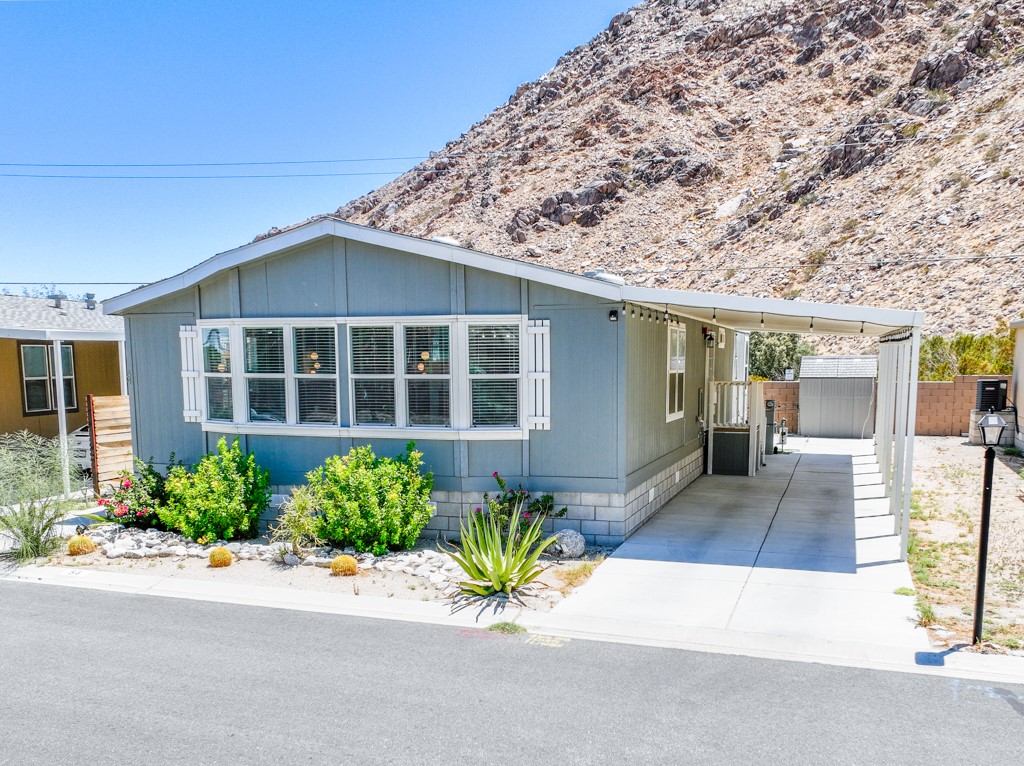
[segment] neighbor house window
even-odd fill
[[[24,411],[28,414],[43,414],[53,412],[57,410],[56,387],[57,383],[52,344],[24,344],[20,346],[22,369],[22,387]],[[63,373],[63,385],[66,410],[77,410],[77,393],[75,379],[74,354],[72,345],[60,344]]]
[[[203,328],[201,332],[203,360],[203,369],[206,383],[207,403],[207,416],[209,420],[230,422],[234,419],[231,372],[230,333],[227,327]]]
[[[303,327],[294,329],[295,380],[298,422],[302,424],[338,424],[337,372],[335,332],[333,327]]]
[[[284,332],[282,328],[244,328],[243,333],[246,388],[249,422],[287,422]]]
[[[684,325],[668,327],[667,399],[667,420],[673,420],[682,417],[684,412],[685,390],[686,330]]]
[[[519,400],[520,380],[520,334],[518,325],[491,324],[487,325],[470,325],[468,329],[468,352],[471,410],[471,426],[476,427],[505,427],[518,425],[520,414]]]

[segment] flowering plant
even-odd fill
[[[151,462],[144,463],[136,458],[136,474],[126,470],[121,472],[116,483],[112,485],[110,497],[101,497],[96,502],[106,509],[108,517],[117,523],[127,526],[139,526],[152,527],[159,523],[155,508],[165,500],[164,479]]]
[[[521,535],[524,535],[534,519],[538,517],[551,518],[561,518],[567,514],[567,506],[555,512],[553,495],[547,494],[534,498],[520,485],[513,490],[496,470],[492,475],[498,486],[499,492],[493,496],[489,493],[484,493],[483,498],[485,507],[476,507],[475,512],[479,515],[488,514],[496,520],[503,538],[508,538],[510,525],[515,517]],[[517,515],[517,508],[521,510]]]

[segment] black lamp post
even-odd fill
[[[979,545],[979,555],[972,641],[973,644],[978,644],[982,640],[985,585],[987,564],[987,555],[990,521],[993,475],[995,452],[994,447],[999,444],[1006,422],[1001,416],[991,411],[977,422],[983,443],[986,447],[984,470],[982,508]]]

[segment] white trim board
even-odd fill
[[[439,242],[358,225],[331,218],[323,218],[241,247],[216,255],[177,275],[104,301],[105,312],[115,314],[190,287],[222,271],[319,239],[333,236],[375,245],[562,288],[616,302],[632,302],[660,306],[732,329],[802,332],[821,334],[861,334],[876,337],[896,329],[921,326],[924,312],[849,305],[815,303],[665,289],[626,286]],[[795,329],[793,319],[808,320],[807,328]],[[766,327],[759,327],[763,312]]]

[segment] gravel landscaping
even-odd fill
[[[326,546],[305,551],[301,560],[284,544],[269,544],[265,538],[200,545],[176,533],[115,526],[89,528],[86,533],[97,545],[96,553],[74,557],[64,554],[51,557],[49,563],[64,566],[93,568],[126,573],[349,593],[360,595],[433,601],[453,601],[459,594],[458,582],[466,577],[461,568],[443,549],[444,541],[423,541],[411,550],[379,556]],[[525,589],[522,601],[531,608],[548,609],[560,602],[571,589],[559,574],[578,568],[581,563],[592,562],[596,567],[614,548],[582,547],[582,537],[573,532],[559,540],[569,552],[581,554],[572,558],[560,556],[561,550],[542,556],[543,575]],[[358,562],[358,573],[350,577],[335,577],[330,574],[331,560],[342,554],[354,555]],[[235,556],[231,567],[213,568],[208,565],[209,552],[220,545],[226,548]]]

